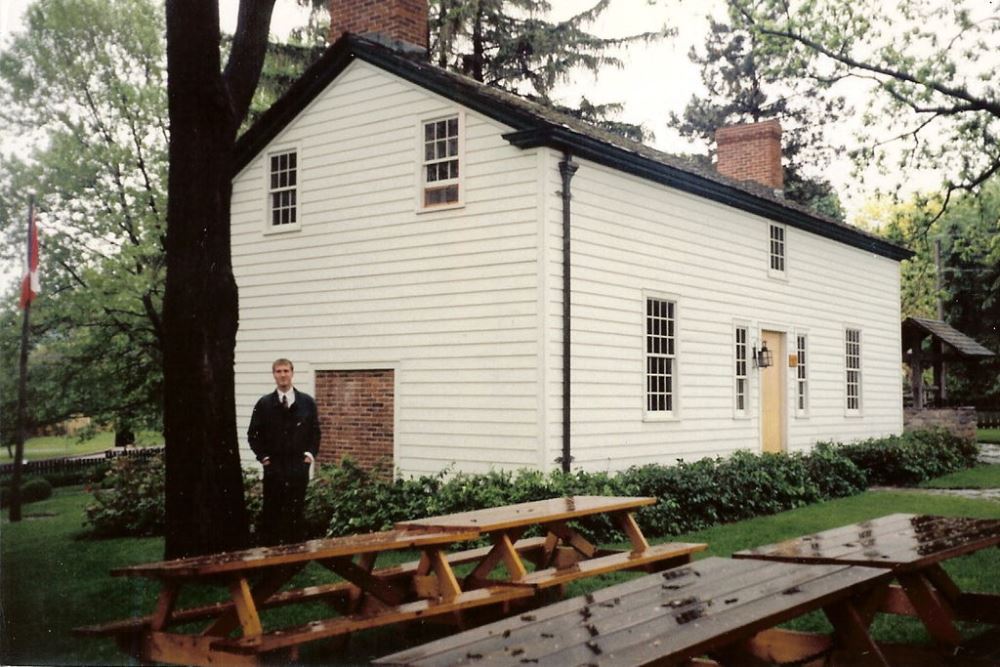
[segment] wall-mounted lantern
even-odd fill
[[[765,342],[763,342],[759,351],[754,346],[753,353],[753,358],[754,366],[758,368],[766,368],[772,366],[773,362],[773,356],[771,351],[767,347]]]

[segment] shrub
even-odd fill
[[[47,499],[52,496],[52,485],[45,479],[41,477],[33,477],[22,480],[21,487],[20,501],[25,504]],[[0,489],[0,507],[7,507],[10,501],[12,484],[12,480],[4,480],[4,484]]]
[[[943,428],[905,433],[899,436],[866,440],[861,442],[837,446],[838,451],[866,472],[870,485],[912,486],[928,479],[975,465],[979,445],[954,436]]]
[[[93,489],[94,502],[86,507],[86,521],[92,528],[95,535],[101,537],[154,535],[162,534],[165,523],[165,498],[164,491],[165,475],[163,455],[143,457],[121,457],[116,459],[100,483],[100,488]]]

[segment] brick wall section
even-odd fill
[[[372,469],[381,464],[390,477],[393,472],[394,409],[394,371],[381,370],[316,371],[315,392],[322,433],[318,462],[323,463],[336,463],[347,457],[365,469]]]
[[[330,32],[330,41],[335,41],[343,32],[362,33],[373,32],[428,49],[428,0],[329,0],[328,6],[331,19]]]
[[[946,409],[922,409],[906,408],[904,412],[904,430],[909,431],[935,427],[943,427],[955,435],[966,440],[975,441],[977,437],[976,424],[976,409],[972,407],[959,407]]]
[[[717,157],[717,171],[722,175],[741,181],[754,181],[770,188],[779,190],[783,188],[783,170],[781,164],[781,127],[778,121],[774,119],[758,123],[737,125],[720,128],[716,131]]]

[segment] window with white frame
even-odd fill
[[[270,224],[272,228],[279,228],[298,224],[297,193],[297,152],[295,149],[269,154],[269,192]]]
[[[427,208],[460,203],[460,163],[461,159],[460,124],[459,115],[446,118],[423,122],[422,161],[422,207]]]
[[[736,416],[746,416],[748,407],[748,328],[744,326],[735,326],[735,410]]]
[[[849,328],[845,330],[845,367],[846,373],[845,380],[846,410],[853,413],[860,412],[861,405],[861,330]]]
[[[769,267],[771,273],[783,274],[785,270],[786,253],[785,226],[774,224],[769,224],[770,245],[769,254]]]
[[[651,297],[646,299],[646,411],[651,414],[668,415],[674,411],[676,395],[676,304],[672,301]]]
[[[796,410],[799,415],[805,415],[808,410],[808,390],[807,367],[808,362],[807,355],[807,336],[802,334],[796,335],[796,355],[797,359],[796,372]]]

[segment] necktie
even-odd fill
[[[288,404],[287,395],[282,393],[281,398],[281,404],[284,409],[288,409]]]

